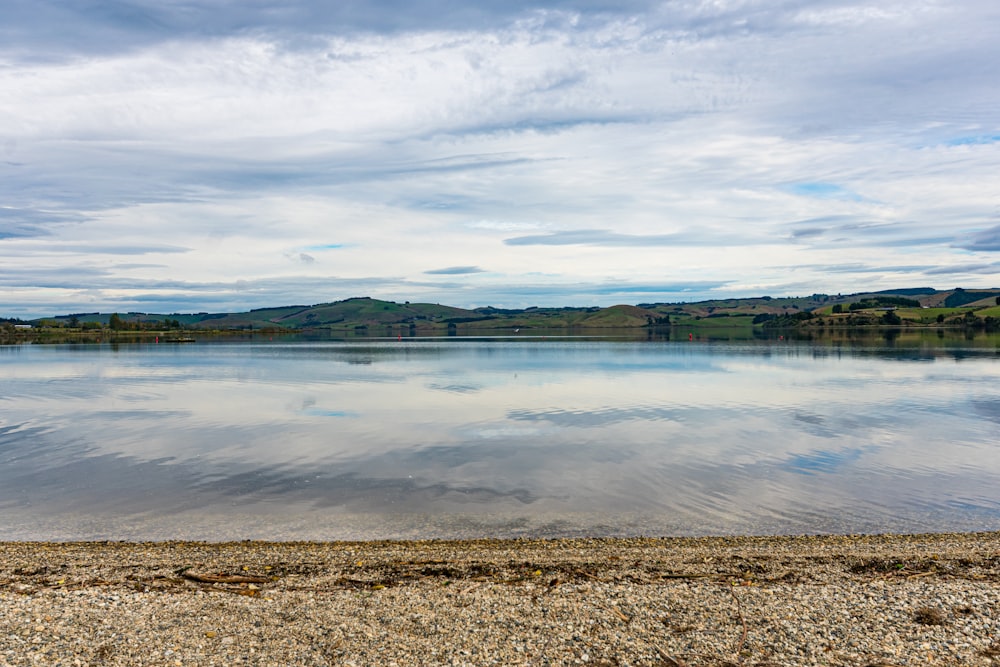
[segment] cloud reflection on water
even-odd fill
[[[936,530],[953,526],[956,506],[972,521],[1000,523],[1000,457],[995,444],[1000,366],[991,358],[913,364],[871,353],[815,354],[816,348],[667,345],[485,342],[424,344],[204,345],[166,351],[147,346],[95,349],[88,355],[51,347],[1,357],[8,381],[0,427],[0,507],[41,522],[81,509],[106,518],[134,516],[139,531],[180,513],[303,512],[320,524],[340,515],[371,515],[371,535],[411,514],[432,516],[427,532],[438,536],[476,525],[564,525],[587,531],[616,517],[641,516],[641,530],[659,532],[803,532],[824,524],[857,531],[891,519]]]

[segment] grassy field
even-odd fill
[[[662,328],[669,325],[685,329],[711,331],[741,331],[765,326],[763,322],[753,323],[755,316],[769,316],[782,326],[812,329],[821,326],[881,325],[887,308],[894,307],[904,326],[965,326],[966,313],[972,310],[978,319],[1000,318],[1000,289],[939,291],[929,288],[912,288],[889,292],[842,295],[815,294],[804,297],[762,297],[709,300],[699,302],[623,304],[606,307],[533,307],[513,309],[486,307],[467,309],[438,304],[398,302],[362,297],[312,305],[294,305],[259,309],[238,313],[145,314],[76,313],[33,321],[38,328],[94,332],[111,328],[113,318],[119,330],[136,331],[198,330],[205,331],[315,330],[376,335],[444,333],[462,334],[509,329],[525,330]],[[870,307],[850,311],[850,305],[863,303]]]

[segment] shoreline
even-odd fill
[[[1000,665],[1000,532],[905,535],[847,535],[744,537],[450,540],[346,542],[0,542],[0,664],[202,665],[257,664],[348,665],[687,665]]]

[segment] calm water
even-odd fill
[[[199,342],[187,345],[22,345],[0,348],[0,539],[301,539],[502,536],[1000,530],[1000,340],[939,340],[930,335],[910,341],[752,341],[729,343],[572,339]]]

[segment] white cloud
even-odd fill
[[[0,53],[0,260],[8,286],[0,311],[51,314],[79,295],[100,307],[120,298],[169,298],[174,305],[257,306],[339,299],[368,288],[373,296],[474,305],[519,304],[521,284],[540,303],[621,302],[620,284],[667,287],[700,279],[712,284],[691,297],[787,284],[791,255],[804,291],[835,291],[951,281],[961,267],[991,266],[995,250],[1000,90],[993,65],[1000,56],[1000,14],[989,2],[864,4],[834,0],[759,6],[755,3],[632,4],[617,13],[579,3],[484,5],[459,18],[433,21],[417,11],[392,18],[369,3],[353,24],[337,11],[303,1],[272,17],[248,9],[242,23],[213,5],[190,3],[188,15],[160,6],[135,9],[158,17],[156,32],[129,26],[116,15],[82,17],[106,42],[57,39],[50,19],[71,9],[15,12]],[[988,285],[988,271],[959,273],[971,287]],[[39,279],[40,263],[65,278]],[[142,254],[141,264],[120,262],[122,253]],[[456,269],[486,267],[455,282]],[[858,270],[825,272],[823,266],[852,266]],[[640,299],[678,298],[667,291]],[[890,266],[926,269],[873,271]]]

